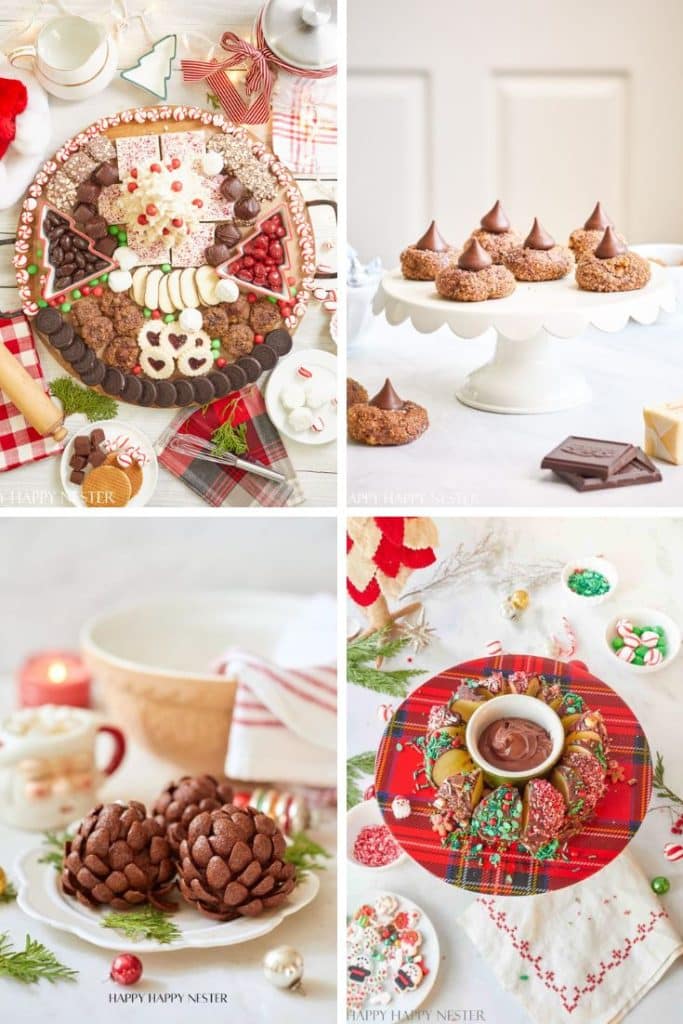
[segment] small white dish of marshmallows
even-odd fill
[[[337,361],[335,356],[325,351],[312,349],[294,353],[279,362],[269,377],[265,398],[268,414],[279,432],[294,440],[304,444],[318,445],[328,443],[336,439],[338,426],[337,419]]]

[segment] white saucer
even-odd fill
[[[302,379],[297,371],[299,367],[317,368],[333,379],[336,395],[337,361],[335,356],[324,350],[313,349],[292,353],[280,361],[270,375],[265,392],[265,402],[269,417],[279,432],[289,438],[302,444],[315,445],[330,443],[337,438],[338,420],[337,408],[332,403],[328,403],[319,411],[325,424],[324,429],[316,433],[311,429],[299,432],[293,430],[288,422],[288,413],[280,400],[280,396],[285,388],[294,383],[301,383]]]
[[[89,435],[96,427],[104,430],[105,440],[113,440],[121,436],[128,437],[132,445],[141,449],[148,458],[143,470],[143,481],[140,490],[129,502],[126,508],[145,506],[149,502],[156,488],[158,476],[158,466],[157,457],[152,443],[147,436],[138,429],[117,419],[94,422],[87,422],[79,429],[73,432],[62,454],[60,466],[60,476],[62,488],[69,501],[76,507],[86,507],[80,486],[70,481],[71,470],[70,461],[73,454],[73,446],[76,436]]]

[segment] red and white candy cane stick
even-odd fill
[[[565,635],[564,641],[554,634],[550,638],[550,648],[552,656],[559,659],[571,658],[576,652],[578,644],[575,632],[568,619],[563,616],[562,621],[563,630]]]
[[[664,854],[667,860],[674,862],[683,859],[683,845],[672,843],[667,843],[664,847]]]
[[[500,640],[495,640],[486,644],[488,655],[494,657],[502,654],[504,649]]]

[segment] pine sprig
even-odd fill
[[[39,863],[51,864],[57,871],[61,871],[63,865],[65,844],[73,838],[73,834],[67,831],[61,833],[52,831],[45,831],[42,842],[46,852],[39,859]]]
[[[665,782],[664,777],[664,761],[663,756],[660,752],[656,752],[656,759],[653,774],[653,789],[656,796],[662,799],[667,799],[673,803],[679,805],[683,805],[683,798],[672,791]]]
[[[116,930],[133,941],[139,941],[143,939],[152,939],[162,944],[168,944],[180,937],[181,933],[179,929],[167,914],[150,905],[146,905],[141,908],[121,913],[110,912],[100,921],[103,927]]]
[[[371,663],[394,657],[410,644],[410,637],[391,637],[385,628],[353,641],[347,646],[347,678],[349,683],[377,692],[397,697],[407,696],[409,682],[415,676],[421,674],[422,670],[417,668],[388,670],[380,669]]]
[[[65,417],[76,413],[83,413],[90,422],[115,418],[118,413],[117,403],[109,396],[100,394],[89,388],[84,388],[68,377],[54,379],[49,386],[50,393],[62,403]]]
[[[0,935],[0,976],[10,977],[24,984],[32,984],[44,979],[52,983],[59,980],[76,981],[78,971],[66,967],[58,961],[54,954],[39,942],[27,935],[24,950],[14,950],[7,932]]]
[[[7,882],[0,896],[0,903],[9,903],[16,900],[17,894],[16,888],[14,886],[11,882]]]
[[[213,433],[211,437],[212,447],[212,454],[219,456],[228,452],[239,456],[245,454],[248,450],[248,444],[246,439],[247,427],[246,423],[235,425],[234,420],[240,401],[240,396],[238,393],[228,404],[225,409],[225,421]]]
[[[371,751],[365,753],[354,755],[347,760],[347,810],[363,801],[363,796],[360,786],[362,776],[373,776],[375,767],[375,753]]]
[[[330,859],[331,855],[324,847],[314,841],[304,832],[298,832],[293,835],[283,855],[283,860],[296,866],[298,877],[302,878],[311,870],[325,870],[325,865],[321,862],[320,858]]]

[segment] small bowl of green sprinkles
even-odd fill
[[[618,575],[615,566],[607,560],[599,556],[580,558],[564,566],[561,575],[562,585],[570,596],[586,604],[595,606],[601,604],[612,596],[618,582]]]

